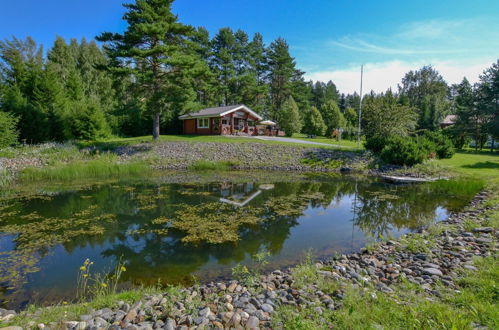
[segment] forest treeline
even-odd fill
[[[245,104],[266,118],[275,120],[288,135],[298,132],[330,136],[341,133],[347,138],[356,136],[360,98],[358,94],[341,94],[332,81],[326,83],[307,81],[290,53],[288,43],[281,37],[266,45],[260,33],[249,36],[245,31],[222,28],[212,37],[205,28],[182,24],[171,11],[172,0],[142,0],[125,6],[126,29],[123,33],[105,32],[91,41],[57,38],[51,48],[46,51],[31,38],[21,40],[14,37],[0,42],[0,146],[21,142],[33,143],[78,139],[91,140],[112,136],[138,136],[152,134],[156,139],[160,134],[181,134],[181,124],[177,117],[181,114],[206,107],[237,104]],[[406,73],[397,90],[378,94],[371,92],[363,97],[362,133],[366,137],[396,135],[409,135],[422,130],[437,131],[445,115],[457,114],[456,123],[447,132],[457,146],[463,146],[471,137],[482,147],[489,136],[498,137],[499,77],[499,61],[483,72],[478,83],[471,85],[465,77],[460,84],[450,86],[432,66]]]

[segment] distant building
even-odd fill
[[[450,126],[454,125],[457,119],[457,115],[448,115],[442,120],[444,121],[440,122],[440,126],[442,129]]]

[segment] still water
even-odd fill
[[[21,308],[31,303],[54,303],[74,297],[78,269],[87,258],[94,262],[92,271],[109,272],[121,258],[127,269],[121,279],[124,286],[167,284],[189,284],[219,279],[230,275],[232,267],[239,263],[251,265],[251,256],[264,250],[270,254],[269,270],[299,263],[307,252],[319,258],[357,250],[368,242],[380,237],[393,237],[445,218],[449,210],[459,210],[468,199],[434,192],[431,184],[419,185],[390,185],[374,179],[347,176],[331,177],[277,177],[271,174],[260,177],[241,173],[232,179],[230,174],[199,178],[181,178],[169,173],[146,179],[122,179],[114,181],[68,185],[38,184],[35,188],[22,187],[0,194],[0,297],[3,307]]]

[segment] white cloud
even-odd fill
[[[432,65],[443,77],[449,84],[458,83],[466,76],[471,83],[478,81],[479,75],[497,59],[495,58],[482,58],[471,61],[435,61],[425,62],[421,61],[413,62],[407,62],[398,60],[376,63],[367,63],[364,67],[363,93],[369,93],[372,89],[376,92],[383,92],[390,88],[396,91],[397,87],[404,75],[411,70],[416,70],[425,65]],[[359,93],[360,87],[360,65],[358,66],[350,66],[346,69],[308,72],[305,76],[307,80],[321,81],[325,82],[332,80],[337,86],[341,93],[351,93],[355,92]]]
[[[381,54],[404,55],[432,54],[452,54],[465,52],[467,50],[457,49],[418,49],[406,47],[388,47],[382,46],[367,42],[363,40],[357,39],[344,38],[339,41],[331,41],[330,44],[335,46],[350,50],[361,52]]]

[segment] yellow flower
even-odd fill
[[[83,274],[83,277],[88,277],[88,274]]]
[[[107,284],[105,283],[100,284],[103,286],[101,287],[107,287]]]
[[[86,267],[85,266],[81,266],[80,269],[80,271],[85,271],[86,269]]]
[[[123,272],[127,271],[126,270],[126,267],[122,266],[121,266],[120,270]]]
[[[69,302],[63,301],[63,305],[67,305],[68,303]]]

